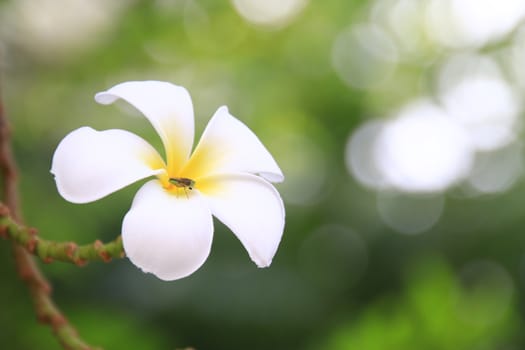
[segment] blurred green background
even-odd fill
[[[92,263],[83,268],[59,263],[41,266],[54,285],[54,298],[87,342],[109,349],[294,349],[316,350],[435,349],[525,349],[524,321],[525,273],[525,184],[522,177],[522,100],[524,85],[525,42],[521,23],[525,15],[521,1],[464,1],[461,8],[455,0],[285,1],[212,0],[103,1],[12,0],[0,2],[2,93],[13,128],[13,146],[20,167],[22,204],[26,223],[38,228],[44,238],[89,243],[96,239],[111,240],[119,234],[121,222],[141,182],[94,203],[82,205],[69,204],[58,195],[49,167],[55,147],[68,132],[85,124],[97,129],[120,128],[135,132],[160,147],[160,141],[147,121],[126,105],[102,106],[95,104],[93,94],[127,80],[165,80],[187,87],[193,97],[198,138],[215,109],[224,104],[259,136],[285,172],[286,182],[278,185],[287,209],[286,229],[279,249],[270,269],[257,269],[232,233],[217,221],[212,252],[204,266],[188,278],[168,283],[141,272],[125,259],[106,264]],[[60,349],[49,329],[36,323],[27,289],[16,276],[9,241],[0,242],[0,343],[3,349]],[[411,129],[399,121],[405,107],[421,101],[452,117],[460,104],[460,127],[440,117]]]

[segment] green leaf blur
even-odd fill
[[[440,48],[423,34],[409,58],[372,70],[345,50],[340,56],[357,60],[336,69],[336,41],[350,27],[372,20],[382,13],[377,1],[307,1],[289,21],[267,26],[249,22],[235,9],[234,1],[188,0],[124,1],[26,1],[0,0],[0,47],[1,91],[12,126],[13,147],[19,165],[21,197],[25,221],[47,239],[88,243],[96,239],[113,240],[120,232],[121,223],[141,182],[93,203],[77,206],[60,198],[49,170],[53,153],[60,140],[71,130],[88,124],[96,129],[122,128],[140,135],[161,150],[160,140],[146,120],[126,105],[102,106],[95,104],[93,94],[127,80],[166,80],[186,87],[192,95],[196,118],[197,139],[214,111],[223,104],[256,133],[281,166],[287,180],[278,186],[287,210],[286,227],[281,244],[270,269],[257,269],[230,230],[216,220],[212,254],[201,269],[184,280],[166,283],[141,272],[126,259],[105,264],[92,263],[83,268],[59,263],[41,266],[54,285],[54,299],[88,343],[109,349],[222,349],[327,350],[426,349],[524,349],[523,309],[525,280],[525,184],[520,176],[503,192],[474,194],[458,183],[443,192],[439,219],[420,233],[402,234],[383,217],[397,207],[409,220],[420,216],[404,208],[405,196],[363,187],[345,165],[345,150],[352,134],[366,121],[383,120],[420,95],[430,94],[437,66],[454,51]],[[49,329],[38,325],[32,310],[29,294],[17,277],[9,242],[0,240],[0,344],[3,349],[60,349]],[[519,29],[480,49],[505,63],[505,47],[517,34]],[[384,75],[386,79],[376,87],[359,86]],[[522,132],[516,127],[517,147],[521,150]]]

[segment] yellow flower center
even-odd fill
[[[213,148],[205,147],[198,145],[188,161],[184,161],[184,156],[178,153],[173,145],[167,149],[167,162],[162,165],[165,171],[157,176],[162,185],[165,189],[178,195],[182,191],[187,194],[194,189],[198,189],[202,192],[210,192],[215,190],[216,185],[214,181],[208,177],[215,165],[221,158],[221,154],[218,154]]]

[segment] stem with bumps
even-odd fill
[[[37,235],[37,229],[26,227],[17,223],[10,215],[9,209],[4,205],[0,203],[0,237],[9,238],[23,247],[30,253],[40,258],[43,262],[48,263],[55,261],[69,262],[81,266],[85,265],[88,261],[98,261],[109,262],[113,258],[121,258],[125,255],[123,249],[121,236],[110,242],[105,244],[98,240],[93,243],[84,245],[78,245],[74,242],[57,242],[43,239]]]

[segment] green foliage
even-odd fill
[[[403,295],[382,298],[368,307],[350,323],[340,327],[323,349],[338,350],[347,350],[360,349],[375,350],[390,349],[395,350],[426,349],[445,350],[500,349],[515,345],[519,337],[518,325],[521,326],[514,299],[509,300],[507,285],[493,284],[490,277],[484,276],[482,282],[472,288],[466,286],[458,280],[448,266],[441,261],[435,260],[423,264],[410,274]]]
[[[110,305],[106,311],[106,317],[101,317],[99,308],[94,309],[84,305],[80,305],[67,311],[73,316],[71,321],[75,323],[92,345],[96,344],[106,349],[120,349],[124,344],[126,349],[135,350],[150,349],[163,349],[178,348],[180,344],[180,340],[176,338],[168,341],[166,335],[162,333],[166,331],[154,326],[146,320],[137,319],[133,314],[119,310],[111,309]]]

